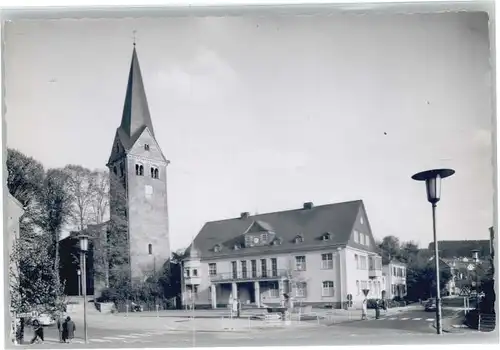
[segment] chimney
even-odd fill
[[[303,205],[303,209],[312,209],[313,207],[313,203],[311,202],[305,202]]]
[[[247,219],[249,216],[249,212],[242,212],[240,215],[240,219]]]

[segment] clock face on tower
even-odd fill
[[[257,237],[256,236],[253,240],[255,244],[258,244],[259,242],[259,238]]]

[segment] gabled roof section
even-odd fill
[[[150,132],[154,137],[154,131],[151,119],[143,81],[135,46],[134,46],[130,68],[126,93],[121,123],[120,128],[128,139],[132,139],[142,132],[145,127],[149,128]]]
[[[267,223],[260,220],[257,220],[252,223],[244,233],[244,234],[251,233],[270,232],[274,232],[272,226]]]
[[[243,248],[236,253],[241,254],[253,254],[283,252],[299,249],[303,251],[332,247],[345,246],[349,241],[354,223],[358,215],[362,200],[332,204],[312,207],[311,209],[298,209],[257,215],[244,218],[239,217],[231,219],[206,223],[196,237],[194,241],[204,259],[216,258],[235,254],[233,249],[234,242],[239,240],[246,231],[253,226],[254,222],[264,228],[271,229],[276,235],[282,239],[281,244],[249,247]],[[331,239],[324,241],[317,239],[327,232],[332,233]],[[300,244],[295,244],[294,239],[299,232],[305,240]],[[217,252],[213,251],[216,244],[221,245],[221,250]]]

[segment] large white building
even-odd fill
[[[336,308],[343,307],[348,300],[352,300],[352,307],[359,306],[365,297],[363,290],[368,289],[368,298],[380,298],[387,285],[387,279],[382,272],[382,260],[377,251],[364,204],[361,200],[318,206],[305,202],[302,208],[298,209],[252,216],[247,213],[232,219],[206,223],[186,252],[188,256],[183,262],[184,272],[183,286],[185,295],[190,295],[197,307],[205,306],[214,308],[227,305],[231,297],[238,296],[242,302],[259,306],[276,304],[280,302],[284,293],[291,295],[298,303],[324,305],[329,304]]]

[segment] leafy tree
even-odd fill
[[[40,205],[39,226],[46,235],[50,242],[49,249],[49,253],[54,265],[54,270],[59,272],[59,242],[62,229],[71,216],[71,195],[67,189],[68,178],[67,174],[61,169],[50,169],[47,173],[44,181],[42,190],[39,196]]]
[[[33,158],[25,155],[19,151],[12,149],[7,149],[7,159],[6,163],[8,172],[7,181],[8,190],[15,198],[21,202],[23,206],[28,206],[36,199],[42,188],[45,176],[45,173],[42,164]]]
[[[11,310],[17,313],[24,313],[36,310],[42,313],[48,313],[53,315],[65,307],[65,301],[62,297],[62,289],[58,282],[58,275],[54,270],[48,247],[49,243],[44,237],[32,232],[24,232],[22,236],[14,242],[13,252],[10,257],[10,271],[9,275],[11,302]]]
[[[400,249],[401,251],[400,243],[398,238],[394,236],[387,236],[383,238],[383,239],[379,246],[379,247],[383,262],[385,264],[396,258],[396,259],[400,257]]]

